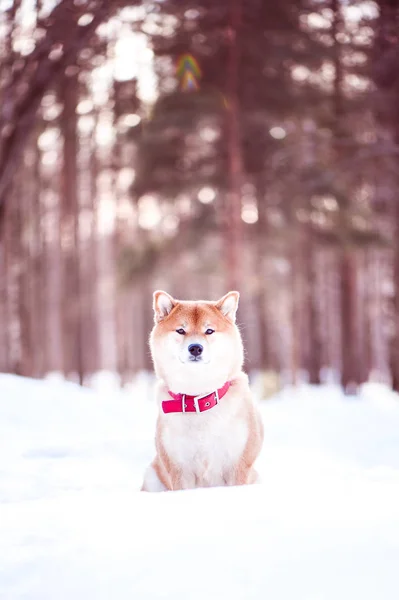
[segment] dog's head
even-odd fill
[[[165,292],[157,290],[154,294],[154,313],[155,325],[150,337],[150,345],[155,368],[157,375],[162,378],[171,390],[178,393],[197,394],[207,393],[221,386],[240,371],[243,363],[243,348],[240,333],[235,323],[235,319],[240,293],[231,291],[216,302],[196,301],[178,301]]]

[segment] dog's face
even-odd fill
[[[150,338],[151,351],[157,375],[165,381],[172,391],[179,393],[198,394],[206,393],[221,386],[242,368],[243,350],[241,338],[235,322],[235,318],[239,297],[238,292],[230,292],[216,302],[200,301],[196,302],[178,301],[165,292],[157,290],[154,294],[154,305],[155,325]]]

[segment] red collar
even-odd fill
[[[175,394],[168,390],[169,395],[174,399],[170,400],[162,401],[162,408],[164,413],[184,413],[195,412],[200,413],[209,410],[218,404],[219,400],[226,394],[231,385],[231,381],[228,381],[220,388],[215,391],[205,395],[193,396],[182,394]]]

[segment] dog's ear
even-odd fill
[[[223,315],[230,319],[231,321],[235,322],[236,316],[236,312],[238,307],[239,299],[239,292],[235,291],[230,291],[224,296],[216,303],[216,307],[221,311]]]
[[[175,305],[176,305],[176,301],[167,293],[160,290],[156,290],[153,295],[153,301],[154,317],[155,323],[157,323],[164,319],[172,310]]]

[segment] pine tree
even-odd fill
[[[389,184],[394,188],[398,187],[397,168],[397,147],[399,143],[399,121],[398,112],[399,90],[399,80],[397,67],[399,58],[399,40],[398,36],[399,16],[399,8],[395,0],[378,0],[379,14],[374,46],[374,62],[373,76],[379,92],[375,106],[376,117],[382,128],[389,136],[394,145],[391,149],[389,165],[385,164],[385,171]],[[391,349],[390,363],[393,388],[399,392],[399,203],[395,193],[391,195],[389,210],[394,223],[393,240],[393,282],[394,286],[393,301],[393,334],[391,342]]]

